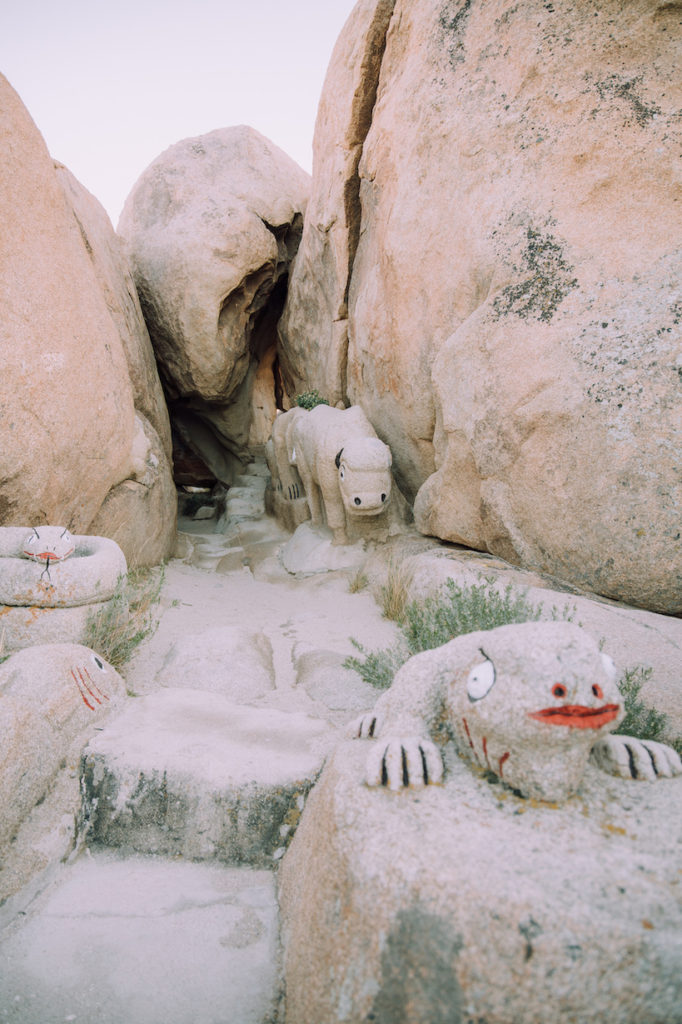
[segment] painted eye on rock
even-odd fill
[[[552,688],[552,693],[554,697],[559,699],[565,697],[567,692],[565,686],[561,684],[555,684]]]
[[[344,468],[343,465],[340,469],[339,474],[341,480],[344,480],[345,476]]]
[[[475,702],[480,700],[488,694],[496,680],[496,674],[493,662],[488,659],[476,665],[470,672],[467,679],[467,693],[470,701]]]
[[[95,665],[101,672],[106,673],[106,669],[103,661],[98,655],[94,654],[92,656],[92,660]]]
[[[604,696],[602,688],[599,684],[594,684],[591,689],[594,696],[599,699],[602,700]]]

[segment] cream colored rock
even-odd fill
[[[258,373],[261,362],[271,377],[273,394],[272,358],[276,340],[275,324],[281,310],[283,281],[299,242],[310,177],[279,149],[253,129],[240,125],[179,142],[156,159],[139,179],[126,202],[118,228],[131,259],[135,280],[158,360],[173,399],[171,416],[177,418],[197,451],[217,477],[229,485],[247,449],[254,419],[256,437],[263,433],[263,382]]]
[[[116,235],[103,208],[61,164],[55,164],[57,177],[71,206],[105,301],[118,331],[125,352],[135,408],[134,432],[126,478],[112,488],[89,527],[91,533],[111,537],[122,547],[131,568],[154,565],[169,557],[175,543],[177,500],[171,465],[172,447],[169,417],[149,336],[141,310],[129,263],[123,251],[121,239]]]
[[[361,225],[360,214],[358,166],[373,110],[387,28],[396,0],[361,0],[355,6],[335,45],[318,107],[313,146],[313,176],[310,202],[307,208],[300,249],[294,262],[284,312],[277,329],[281,338],[280,363],[291,395],[313,387],[325,395],[332,405],[347,398],[346,364],[348,344],[348,287]]]
[[[399,670],[391,687],[356,725],[359,737],[379,739],[368,755],[366,774],[368,785],[386,785],[392,790],[442,781],[442,756],[432,739],[445,724],[460,753],[525,796],[548,801],[563,801],[578,789],[594,747],[596,763],[616,775],[653,780],[682,773],[682,763],[673,749],[659,743],[648,747],[631,737],[606,737],[624,718],[623,702],[616,683],[617,672],[613,662],[581,627],[565,622],[531,622],[463,635],[436,649],[414,656]],[[648,770],[637,770],[636,761]]]
[[[37,645],[14,654],[0,666],[0,845],[10,840],[22,821],[45,794],[66,758],[77,759],[96,725],[101,723],[108,711],[125,697],[124,683],[118,673],[94,651],[77,644]]]
[[[104,209],[97,199],[88,192],[65,166],[55,162],[56,175],[76,218],[84,246],[89,256],[107,306],[117,327],[127,360],[136,411],[145,418],[157,434],[167,458],[172,454],[169,416],[149,335],[142,313],[129,262],[123,250],[122,240],[116,234]]]
[[[104,210],[63,166],[53,164],[41,136],[9,84],[2,78],[2,134],[6,141],[1,157],[3,243],[0,266],[3,295],[3,379],[7,386],[0,415],[3,443],[0,455],[0,522],[62,523],[75,533],[93,532],[117,538],[132,564],[153,564],[168,556],[175,533],[175,495],[171,477],[169,423],[159,379],[130,272]],[[143,414],[155,424],[147,427],[154,455],[148,462],[144,502],[119,498],[139,476],[139,439]],[[109,512],[114,502],[127,529],[121,533]]]
[[[320,405],[293,418],[282,457],[277,459],[281,477],[285,470],[285,462],[295,464],[304,487],[313,526],[328,525],[332,531],[334,545],[349,543],[349,526],[361,534],[371,535],[375,524],[371,521],[364,530],[365,521],[379,518],[388,536],[388,515],[391,503],[392,481],[390,469],[392,461],[390,449],[380,441],[361,407],[342,410]]]
[[[624,6],[612,0],[596,8],[536,1],[459,4],[428,1],[396,7],[385,36],[385,50],[365,95],[377,89],[359,166],[360,229],[348,285],[348,357],[342,346],[303,359],[292,341],[290,376],[311,380],[323,393],[338,388],[339,366],[349,400],[362,406],[393,452],[395,479],[415,505],[416,524],[425,533],[502,555],[510,561],[554,574],[585,589],[659,611],[679,613],[682,575],[679,527],[680,487],[675,462],[681,444],[678,393],[682,210],[676,167],[679,153],[677,119],[682,100],[678,63],[680,18],[672,5],[638,0]],[[302,316],[306,302],[316,334],[331,337],[332,318],[294,273],[288,305]],[[332,64],[323,101],[338,104],[340,123],[348,122],[357,96],[344,84],[349,73]],[[341,128],[325,144],[350,151]],[[321,177],[308,209],[327,201]],[[315,277],[321,293],[332,262],[328,259]],[[357,181],[347,174],[346,193],[356,195]],[[363,50],[360,34],[346,51]],[[344,207],[339,199],[332,205],[338,221]],[[305,240],[297,261],[305,265]]]
[[[18,96],[4,78],[0,78],[0,220],[3,226],[0,266],[2,341],[2,403],[0,407],[0,523],[62,523],[77,534],[87,530],[110,489],[126,477],[134,431],[134,406],[125,354],[118,330],[108,309],[71,208],[60,185],[44,141]]]

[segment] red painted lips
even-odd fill
[[[609,704],[596,708],[591,708],[581,705],[567,705],[543,709],[535,712],[529,712],[529,717],[549,724],[581,729],[596,729],[616,718],[621,708],[616,704]]]

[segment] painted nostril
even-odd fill
[[[386,500],[386,494],[384,493],[381,494],[381,500],[383,504]]]
[[[354,504],[357,506],[361,505],[361,501],[360,497],[355,497],[354,500]]]

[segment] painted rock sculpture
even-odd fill
[[[61,562],[73,554],[75,547],[75,541],[71,533],[66,528],[58,526],[41,526],[34,527],[24,540],[22,552],[26,558],[45,564],[45,573],[49,576],[50,564]]]
[[[296,469],[306,496],[311,519],[314,526],[326,523],[333,533],[333,545],[349,543],[349,525],[353,524],[356,533],[364,534],[362,520],[373,520],[388,513],[392,496],[391,451],[377,436],[360,406],[342,410],[320,405],[311,410],[293,410],[278,418],[273,437],[280,481],[297,484],[291,468]],[[292,496],[298,497],[295,489]]]
[[[378,738],[367,757],[366,780],[369,785],[386,785],[392,790],[442,781],[443,759],[432,738],[443,728],[454,739],[458,752],[528,797],[551,801],[562,801],[577,789],[589,758],[613,774],[651,779],[682,773],[682,765],[674,749],[662,744],[609,734],[622,720],[624,714],[613,662],[582,629],[569,623],[531,622],[463,635],[436,649],[416,655],[399,670],[390,689],[379,700],[374,710],[356,722],[356,735],[362,738]]]
[[[50,644],[31,647],[15,653],[0,665],[0,844],[10,839],[22,821],[45,794],[64,761],[70,758],[77,760],[81,750],[96,727],[101,725],[110,709],[125,699],[125,685],[119,673],[97,653],[81,645],[69,644]]]

